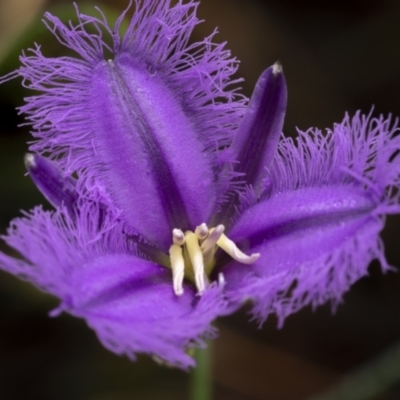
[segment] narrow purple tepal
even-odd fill
[[[192,31],[199,21],[196,17],[197,3],[190,0],[171,5],[169,0],[133,0],[134,14],[123,37],[119,32],[125,12],[111,29],[99,9],[97,18],[78,13],[78,25],[65,25],[52,14],[45,14],[45,24],[65,48],[75,51],[75,57],[46,58],[38,45],[21,56],[21,68],[0,79],[0,83],[20,76],[25,87],[35,92],[20,109],[30,123],[34,140],[24,161],[33,181],[55,208],[48,212],[39,207],[12,221],[4,241],[21,254],[17,259],[0,252],[0,268],[32,283],[60,299],[60,305],[51,315],[66,312],[85,319],[107,349],[134,359],[137,353],[145,353],[184,369],[195,365],[187,350],[202,346],[218,332],[211,326],[213,319],[233,312],[249,301],[255,318],[262,322],[274,312],[282,325],[285,318],[307,304],[315,307],[330,300],[336,305],[354,281],[365,275],[371,261],[378,258],[384,271],[389,269],[379,236],[386,214],[400,213],[400,138],[395,120],[358,113],[324,131],[310,129],[293,140],[281,134],[288,95],[281,65],[277,63],[263,72],[249,101],[237,91],[237,62],[223,44],[215,44],[212,35],[197,43],[188,42]]]

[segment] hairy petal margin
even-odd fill
[[[226,304],[223,291],[223,284],[212,284],[201,297],[196,295],[195,288],[186,283],[184,293],[180,298],[173,293],[170,270],[143,258],[135,243],[123,234],[123,227],[118,217],[105,211],[98,203],[85,199],[79,199],[80,212],[72,217],[65,207],[53,212],[44,211],[39,207],[12,222],[7,235],[3,237],[6,243],[20,253],[21,259],[0,253],[0,269],[30,282],[61,300],[61,305],[50,314],[55,316],[64,311],[85,319],[96,332],[99,338],[106,347],[118,354],[124,354],[134,360],[136,353],[147,353],[175,366],[185,369],[194,365],[194,361],[187,353],[187,349],[205,346],[205,339],[216,336],[216,330],[210,325],[216,317],[226,313]]]
[[[254,299],[254,314],[262,323],[270,313],[275,312],[281,324],[286,316],[309,304],[315,307],[331,299],[336,305],[353,282],[367,274],[368,266],[373,259],[379,259],[383,272],[390,269],[385,257],[379,234],[384,225],[384,214],[399,213],[400,142],[397,129],[397,121],[393,124],[390,118],[364,116],[357,113],[351,120],[348,116],[325,134],[317,130],[299,133],[297,145],[290,139],[283,138],[279,145],[279,150],[270,169],[271,192],[268,197],[245,212],[230,231],[230,237],[246,251],[262,253],[259,259],[250,271],[233,262],[225,266],[223,270],[227,283],[227,293],[231,301],[239,303],[247,299]]]

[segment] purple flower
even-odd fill
[[[388,119],[357,114],[325,132],[314,130],[300,132],[296,142],[281,135],[286,103],[286,83],[279,63],[264,71],[246,108],[246,99],[236,93],[235,80],[230,79],[238,64],[223,47],[212,42],[212,36],[189,46],[188,38],[197,21],[195,14],[197,4],[191,1],[171,7],[169,1],[137,1],[135,13],[123,39],[119,32],[124,13],[111,30],[104,19],[79,14],[80,25],[66,27],[55,17],[46,13],[48,27],[65,46],[75,51],[79,57],[45,58],[38,47],[21,57],[22,67],[2,80],[21,76],[25,86],[38,92],[21,109],[32,125],[35,140],[26,159],[27,169],[38,187],[55,207],[53,213],[38,208],[13,222],[4,240],[21,254],[21,260],[0,253],[0,267],[60,298],[61,305],[52,315],[65,311],[86,319],[106,347],[119,354],[147,353],[184,369],[195,362],[185,353],[190,347],[204,346],[204,340],[216,334],[210,324],[215,318],[232,312],[249,299],[254,303],[253,314],[262,322],[274,312],[282,323],[285,317],[306,305],[316,306],[331,299],[335,305],[353,282],[367,273],[369,262],[378,257],[384,271],[389,269],[379,237],[385,214],[399,213],[400,141],[395,123]],[[104,31],[112,37],[111,47],[102,37]]]

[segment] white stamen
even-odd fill
[[[185,242],[185,236],[181,229],[173,229],[172,233],[173,239],[173,243],[179,246],[182,246]]]
[[[200,297],[209,285],[208,277],[215,265],[214,256],[218,246],[237,261],[244,264],[253,264],[260,256],[259,252],[249,255],[244,253],[236,246],[234,242],[224,235],[225,225],[218,225],[217,227],[209,229],[205,222],[196,227],[195,231],[187,231],[184,233],[179,229],[173,229],[172,234],[173,243],[170,247],[169,251],[171,267],[173,276],[173,290],[177,296],[181,296],[184,292],[183,283],[185,276],[194,282],[197,288],[198,294]],[[218,285],[222,287],[225,283],[224,275],[221,272],[218,276]],[[191,266],[193,271],[185,269]]]
[[[177,296],[181,296],[184,292],[183,288],[184,272],[185,265],[184,264],[184,259],[182,253],[182,248],[177,244],[171,244],[169,251],[172,272],[173,274],[173,287],[174,291]]]
[[[202,251],[204,255],[206,255],[210,253],[214,248],[223,233],[225,229],[224,225],[218,225],[216,228],[210,229],[210,233],[206,240],[202,243],[201,248]]]
[[[189,256],[193,267],[194,275],[196,286],[198,290],[198,294],[201,295],[205,289],[206,285],[203,256],[202,252],[199,245],[197,235],[189,230],[185,235],[186,244]]]
[[[233,258],[237,261],[244,264],[251,264],[255,262],[260,256],[260,254],[259,253],[255,253],[249,256],[240,251],[233,241],[228,238],[227,238],[223,233],[218,241],[217,240],[217,245],[220,247]]]
[[[208,225],[207,227],[206,223],[202,223],[202,224],[196,227],[195,232],[195,233],[199,240],[202,240],[206,238],[208,234],[209,230],[208,229]]]

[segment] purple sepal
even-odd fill
[[[285,78],[280,64],[276,63],[262,73],[256,85],[242,121],[229,150],[237,161],[234,165],[230,164],[228,168],[233,168],[234,172],[231,184],[224,196],[225,201],[214,221],[229,227],[239,214],[243,210],[257,202],[258,198],[265,196],[267,169],[270,165],[273,158],[282,132],[287,100],[287,91]]]
[[[50,161],[36,154],[31,153],[27,153],[24,159],[26,167],[32,180],[49,202],[56,208],[64,205],[73,216],[77,201],[76,184],[75,180],[68,176],[64,176],[58,168]]]
[[[242,121],[236,134],[231,149],[237,158],[238,164],[235,171],[243,174],[247,185],[252,185],[258,193],[263,179],[266,177],[266,168],[268,168],[275,154],[280,135],[282,131],[287,101],[287,91],[285,78],[280,64],[276,63],[271,67],[265,70],[260,77],[256,85]]]
[[[325,134],[317,130],[300,133],[296,146],[290,138],[281,140],[277,154],[270,168],[271,191],[269,197],[258,204],[246,210],[236,222],[229,235],[244,251],[261,253],[259,260],[249,268],[232,261],[222,269],[227,283],[227,296],[233,302],[241,302],[250,298],[255,301],[254,314],[262,323],[270,313],[275,312],[281,323],[286,316],[309,304],[315,307],[331,299],[334,305],[341,301],[342,296],[352,283],[367,273],[368,264],[374,259],[379,259],[384,271],[390,269],[385,259],[379,233],[383,226],[385,213],[399,213],[400,141],[395,123],[381,117],[376,119],[357,114],[351,121],[349,117]]]

